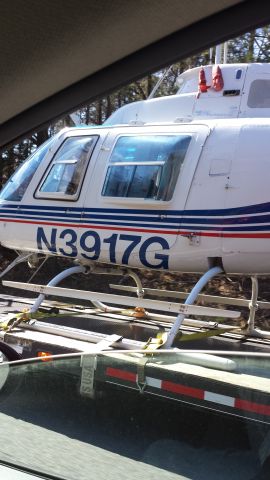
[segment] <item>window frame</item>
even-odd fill
[[[42,176],[34,193],[34,198],[43,200],[44,199],[64,201],[75,202],[79,199],[84,181],[88,168],[91,158],[98,142],[100,138],[100,134],[94,133],[92,134],[82,135],[71,135],[65,136],[55,152],[54,153]],[[54,165],[61,164],[73,164],[79,161],[70,159],[64,161],[56,158],[62,147],[64,146],[65,142],[71,139],[75,139],[82,138],[89,139],[94,136],[95,140],[92,147],[87,154],[87,158],[83,167],[80,180],[78,186],[77,190],[73,195],[61,192],[42,192],[41,189],[44,184],[46,180],[49,176],[53,169]]]
[[[132,203],[143,202],[157,204],[163,204],[168,205],[173,200],[175,193],[177,184],[189,150],[194,138],[194,131],[172,132],[166,132],[153,131],[145,133],[126,133],[122,132],[117,134],[110,149],[110,153],[107,159],[107,165],[106,163],[105,173],[102,178],[101,189],[101,198],[104,203],[110,201],[123,203],[123,201]],[[171,197],[168,199],[160,198],[160,199],[151,197],[149,198],[145,197],[119,196],[109,196],[103,194],[106,184],[109,169],[114,166],[148,166],[155,165],[164,167],[167,161],[161,161],[125,162],[111,162],[111,159],[118,141],[120,138],[127,137],[154,137],[152,136],[163,137],[190,137],[190,140],[186,150],[184,158],[179,170],[175,183]]]

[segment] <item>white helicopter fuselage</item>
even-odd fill
[[[9,181],[0,194],[0,245],[22,252],[29,252],[63,256],[85,264],[96,262],[133,267],[188,272],[204,272],[213,266],[219,266],[228,274],[270,274],[270,94],[270,64],[227,65],[191,69],[180,76],[181,88],[177,95],[133,103],[116,111],[102,127],[74,128],[64,130],[34,153]]]
[[[0,241],[2,246],[21,251],[58,255],[77,260],[83,264],[97,262],[143,268],[188,272],[204,272],[212,265],[221,265],[227,273],[270,274],[270,198],[269,194],[270,166],[270,122],[266,119],[246,119],[205,120],[183,123],[135,126],[108,126],[97,128],[73,128],[62,131],[44,148],[37,160],[32,161],[32,172],[29,181],[27,166],[18,178],[14,177],[2,191],[0,203]],[[83,160],[73,159],[74,145],[83,152]]]

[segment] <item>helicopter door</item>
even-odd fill
[[[263,262],[264,254],[269,254],[268,223],[268,211],[267,207],[269,200],[269,173],[270,128],[269,125],[251,125],[247,123],[241,129],[238,140],[230,178],[227,183],[226,196],[226,209],[228,212],[223,241],[223,251],[228,254],[228,259],[223,260],[226,269],[233,271],[234,263],[234,256],[240,254],[259,254],[255,261],[254,270],[258,267],[259,262]],[[244,261],[240,271],[245,271]]]
[[[169,253],[176,241],[180,226],[182,213],[202,145],[202,137],[206,137],[207,127],[174,126],[119,127],[110,132],[103,146],[94,172],[95,184],[91,183],[91,188],[95,190],[95,208],[86,199],[83,216],[83,247],[88,253],[86,258],[105,262],[150,268],[169,268],[168,263]],[[185,179],[182,179],[182,171],[185,171]],[[88,225],[92,225],[90,231],[86,229]],[[202,134],[197,133],[202,129]]]
[[[85,185],[84,178],[87,170],[91,169],[94,161],[95,147],[102,139],[102,135],[83,132],[68,131],[61,134],[55,141],[45,162],[39,166],[24,195],[21,202],[17,208],[17,216],[21,213],[27,224],[31,224],[31,228],[21,229],[20,240],[24,248],[41,252],[64,256],[70,258],[76,258],[78,254],[78,239]],[[16,235],[13,235],[16,243]]]

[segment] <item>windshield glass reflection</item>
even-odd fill
[[[31,181],[35,172],[52,145],[54,138],[51,138],[46,142],[39,148],[22,164],[18,168],[2,189],[0,193],[0,200],[13,201],[21,201],[27,188]]]
[[[270,457],[270,358],[264,355],[240,355],[236,354],[191,352],[128,353],[111,352],[92,355],[73,355],[52,359],[3,363],[0,367],[0,440],[1,444],[0,461],[32,469],[38,472],[54,475],[58,478],[71,480],[95,478],[121,478],[136,479],[145,476],[156,479],[229,480],[248,480],[268,478],[263,476]]]

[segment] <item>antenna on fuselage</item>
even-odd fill
[[[220,64],[221,62],[222,49],[222,45],[221,44],[216,46],[215,57],[215,64]]]
[[[211,65],[212,64],[213,54],[213,48],[212,46],[209,50],[209,64]]]
[[[225,64],[227,63],[228,49],[228,42],[225,42],[223,46],[223,63]]]
[[[153,98],[156,92],[168,74],[172,68],[173,65],[171,65],[171,66],[167,68],[163,74],[159,79],[154,87],[147,98],[147,100],[149,100]]]
[[[226,43],[218,45],[215,48],[215,64],[221,64],[221,63],[225,64],[227,63],[228,49],[228,42],[224,42]],[[212,47],[210,50],[210,63],[212,63],[212,51],[211,53]],[[223,51],[223,63],[222,60],[222,49]]]

